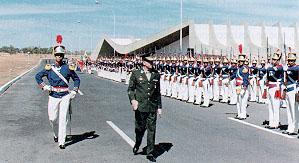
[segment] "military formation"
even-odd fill
[[[152,67],[160,73],[160,83],[161,95],[167,97],[208,108],[216,102],[225,103],[229,105],[236,105],[237,111],[236,119],[245,120],[249,116],[246,111],[248,106],[248,102],[255,102],[268,105],[269,115],[264,117],[268,122],[264,124],[266,128],[273,129],[279,128],[280,124],[280,108],[286,108],[288,117],[288,129],[284,134],[294,135],[298,133],[298,121],[299,117],[298,98],[298,78],[299,68],[296,64],[297,54],[292,52],[284,53],[278,50],[267,58],[254,58],[250,61],[249,57],[240,50],[240,54],[229,59],[226,57],[212,57],[208,55],[198,55],[196,58],[189,55],[178,56],[152,55],[154,59]],[[98,75],[104,77],[120,82],[123,81],[127,84],[133,70],[142,68],[142,59],[138,57],[125,58],[107,57],[100,57],[96,63]],[[284,59],[286,63],[282,63]]]

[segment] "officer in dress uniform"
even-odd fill
[[[201,57],[198,57],[197,60],[197,64],[196,64],[194,72],[195,72],[195,80],[194,78],[195,86],[195,100],[194,104],[196,105],[200,105],[202,100],[202,83],[201,79],[202,81],[201,67],[202,65],[201,64],[202,62]]]
[[[281,57],[281,52],[277,52],[273,54],[272,59],[272,63],[267,69],[267,82],[266,80],[268,90],[267,93],[268,100],[269,120],[269,125],[265,126],[266,128],[273,129],[277,129],[279,126],[279,118],[280,110],[279,112],[280,107],[281,97],[281,85],[283,82],[283,69],[282,65],[278,64]]]
[[[249,77],[250,81],[249,92],[250,96],[249,100],[250,102],[254,102],[256,101],[257,93],[257,76],[258,72],[257,61],[255,58],[252,62],[252,66],[249,67]]]
[[[239,66],[237,71],[235,75],[236,75],[236,85],[237,103],[237,109],[238,113],[236,117],[236,119],[242,120],[246,119],[247,115],[247,110],[246,112],[247,106],[248,95],[249,77],[249,71],[247,66],[243,64],[247,61],[246,60],[245,56],[241,51],[238,59],[239,65]]]
[[[131,76],[129,85],[128,90],[128,94],[130,102],[135,113],[135,124],[136,144],[134,145],[133,152],[136,155],[142,142],[143,135],[147,129],[147,147],[146,151],[147,157],[150,161],[156,161],[154,150],[156,129],[156,125],[157,115],[162,113],[162,107],[160,89],[160,76],[158,72],[152,68],[152,58],[147,55],[142,57],[143,59],[143,68],[133,71]]]
[[[228,103],[229,87],[229,66],[228,64],[229,62],[227,58],[224,58],[223,62],[223,66],[221,68],[220,76],[220,80],[222,84],[222,91],[223,93],[221,103]]]
[[[299,114],[298,101],[296,101],[296,93],[298,93],[299,89],[299,75],[298,77],[299,71],[299,67],[296,63],[296,53],[289,52],[287,60],[288,60],[288,66],[284,66],[285,74],[286,76],[285,87],[284,91],[286,92],[286,96],[285,96],[287,103],[287,110],[288,124],[288,128],[284,133],[283,131],[284,134],[293,135],[297,135],[298,131],[298,122]]]
[[[184,66],[183,59],[184,58],[180,57],[178,68],[178,72],[177,85],[178,96],[177,98],[178,100],[182,100],[183,96],[182,83],[182,82],[184,75]]]
[[[75,67],[72,65],[67,65],[63,60],[65,52],[65,47],[61,45],[61,41],[57,41],[58,45],[53,48],[54,53],[56,61],[54,65],[47,64],[44,69],[37,73],[35,77],[37,83],[41,89],[45,91],[49,91],[48,113],[50,124],[53,130],[54,137],[54,141],[59,143],[59,149],[65,149],[66,130],[67,122],[67,116],[71,99],[73,99],[77,93],[79,89],[80,84],[80,80],[78,76],[74,71]],[[64,79],[68,82],[71,77],[74,82],[74,88],[70,92],[68,84],[64,80]],[[43,80],[42,77],[47,77],[49,84],[48,86]],[[65,78],[63,79],[59,75]],[[59,114],[59,120],[57,119]]]
[[[266,99],[262,98],[262,95],[264,91],[265,88],[266,90],[266,83],[265,85],[266,77],[266,70],[265,65],[266,61],[262,58],[261,60],[261,64],[258,68],[257,80],[258,94],[258,103],[264,104],[266,101]]]
[[[236,84],[235,86],[236,80],[236,74],[238,69],[236,63],[237,65],[237,63],[236,59],[232,59],[231,64],[231,66],[229,68],[229,72],[230,78],[229,76],[230,82],[229,81],[230,86],[229,88],[230,94],[229,92],[230,98],[229,106],[230,105],[236,105],[237,103]]]

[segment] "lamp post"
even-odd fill
[[[180,7],[180,20],[181,18],[180,22],[181,20],[180,25],[180,53],[182,53],[182,20],[183,12],[182,14],[183,10],[182,11],[183,7],[183,0],[181,0]]]

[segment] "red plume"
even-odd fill
[[[57,43],[60,44],[61,44],[63,39],[62,36],[63,35],[57,35],[56,40]]]
[[[242,53],[242,44],[239,45],[239,51],[241,55]]]

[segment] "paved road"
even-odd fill
[[[143,155],[134,156],[130,145],[105,122],[110,120],[134,141],[134,116],[130,108],[126,92],[127,86],[90,75],[79,73],[82,81],[82,90],[86,94],[77,98],[73,101],[72,132],[72,139],[65,150],[60,150],[57,144],[53,143],[47,116],[47,94],[38,89],[34,80],[34,70],[12,86],[7,92],[0,96],[0,137],[1,141],[0,152],[0,162],[108,162],[137,162],[148,162]],[[208,109],[167,98],[163,98],[163,113],[162,118],[158,119],[156,143],[160,154],[156,161],[170,163],[179,162],[211,162],[215,163],[226,162],[299,162],[299,140],[295,138],[288,138],[231,120],[226,117],[233,117],[236,110],[235,106],[229,106],[224,104],[216,103]],[[251,103],[248,109],[250,117],[245,121],[254,125],[261,126],[261,122],[267,118],[267,106]],[[282,124],[286,124],[286,110],[281,110]],[[95,130],[95,135],[87,133]],[[281,133],[280,129],[274,132]]]

